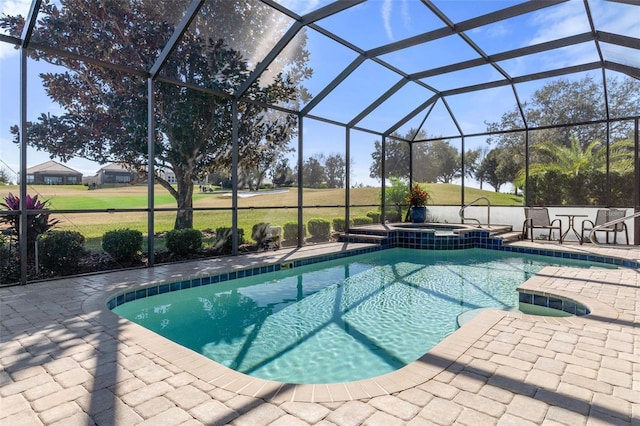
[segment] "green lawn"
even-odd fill
[[[50,200],[50,209],[57,210],[147,209],[147,186],[139,186],[90,190],[83,186],[30,186],[28,194],[40,194],[40,199]],[[280,226],[289,221],[297,221],[297,188],[290,188],[285,192],[238,199],[239,210],[238,217],[239,225],[249,237],[254,223],[265,222]],[[57,229],[71,229],[82,233],[88,240],[88,246],[99,248],[101,236],[108,230],[124,228],[147,230],[147,216],[145,211],[138,212],[60,213],[51,215],[61,221]],[[197,186],[194,192],[194,208],[224,209],[225,210],[194,211],[194,228],[204,230],[230,226],[232,201],[227,192],[199,193]],[[345,202],[345,189],[304,189],[304,223],[315,216],[330,219],[344,217],[344,207],[320,207],[325,206],[343,206]],[[350,195],[351,216],[364,216],[368,212],[379,208],[367,206],[379,204],[379,188],[353,188]],[[461,186],[449,184],[426,184],[431,196],[431,203],[439,205],[459,205]],[[481,196],[488,197],[493,205],[522,205],[522,197],[465,187],[465,201],[469,202]],[[154,226],[156,233],[173,229],[175,212],[155,212]],[[175,208],[175,201],[163,187],[156,186],[154,196],[156,208]],[[4,198],[10,191],[17,195],[19,191],[17,186],[0,187],[0,197]]]

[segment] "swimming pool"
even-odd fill
[[[156,295],[127,302],[113,308],[114,312],[178,343],[236,370],[260,378],[291,383],[329,383],[359,380],[393,371],[417,359],[456,329],[458,315],[470,310],[488,307],[511,309],[517,307],[519,298],[516,287],[547,265],[591,266],[588,262],[479,249],[438,251],[395,248],[347,258]]]

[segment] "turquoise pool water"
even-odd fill
[[[113,309],[118,314],[235,370],[260,378],[291,383],[326,383],[352,381],[376,376],[398,369],[423,355],[457,328],[456,317],[467,311],[487,307],[518,308],[517,287],[544,267],[550,265],[592,266],[589,262],[480,249],[441,251],[396,248],[357,256],[158,295],[128,302]]]

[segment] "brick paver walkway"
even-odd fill
[[[583,425],[640,424],[640,274],[635,270],[548,268],[525,284],[525,288],[570,297],[590,307],[593,314],[582,318],[559,318],[537,317],[489,310],[481,314],[420,360],[393,374],[369,381],[335,386],[291,386],[249,379],[217,369],[219,365],[163,339],[105,310],[106,295],[124,287],[203,274],[243,264],[290,259],[320,250],[337,250],[334,244],[290,253],[283,250],[273,253],[81,277],[0,289],[1,346],[0,350],[0,424],[5,425],[219,425],[403,425],[495,424],[506,425]],[[640,258],[640,250],[608,250],[611,254]],[[577,246],[565,249],[599,250]]]

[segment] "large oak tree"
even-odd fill
[[[52,72],[41,74],[43,85],[49,97],[64,109],[60,115],[44,113],[27,127],[27,140],[30,145],[64,161],[78,156],[101,163],[116,162],[125,164],[144,174],[148,169],[147,148],[147,82],[145,74],[158,58],[189,2],[134,0],[87,2],[61,0],[58,6],[48,1],[42,3],[32,41],[69,52],[69,56],[42,49],[29,50],[30,57],[53,64]],[[155,85],[155,163],[176,173],[176,187],[157,174],[154,179],[174,196],[177,203],[176,228],[187,228],[193,225],[192,198],[194,181],[215,170],[230,168],[232,155],[231,96],[246,80],[255,66],[289,25],[289,21],[263,3],[248,4],[238,0],[212,0],[205,3],[163,68]],[[238,102],[240,168],[261,168],[278,158],[272,153],[284,151],[295,133],[296,116],[266,108],[267,103],[294,107],[309,96],[300,82],[311,75],[312,70],[307,67],[308,53],[304,48],[306,36],[303,31],[270,66],[268,71],[248,87],[244,96],[254,102]],[[16,37],[21,33],[25,21],[23,16],[2,16],[0,25]],[[140,71],[135,73],[82,60],[82,56]],[[18,139],[18,127],[12,129]]]

